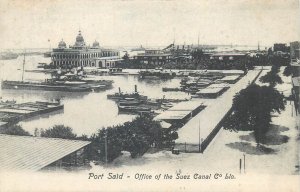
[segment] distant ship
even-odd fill
[[[45,58],[51,57],[51,52],[45,52],[44,55]]]
[[[0,55],[0,60],[10,60],[18,58],[18,54],[11,52],[1,52]]]

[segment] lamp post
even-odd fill
[[[245,168],[246,167],[245,154],[243,154],[244,160],[244,173],[246,173]]]
[[[22,73],[22,83],[24,80],[24,74],[25,60],[25,49],[24,52],[24,56],[23,60]]]
[[[201,147],[201,129],[200,122],[201,122],[199,118],[199,128],[198,126],[199,132],[199,152],[200,154],[202,150]]]
[[[107,152],[108,154],[107,141],[107,131],[106,129],[104,138],[105,140],[105,162],[106,166],[108,162],[108,157]]]

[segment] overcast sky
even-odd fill
[[[201,44],[240,44],[257,45],[258,41],[263,45],[270,45],[276,42],[287,42],[299,40],[299,20],[300,16],[299,5],[299,0],[206,0],[184,1],[116,1],[82,0],[0,0],[0,49],[11,48],[46,48],[50,46],[48,40],[49,38],[51,47],[56,47],[59,41],[63,38],[68,46],[73,44],[80,28],[87,44],[91,44],[95,40],[99,41],[101,46],[127,46],[142,45],[146,46],[165,45],[172,43],[175,35],[175,44],[196,44],[199,35]]]

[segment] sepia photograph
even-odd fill
[[[0,0],[0,191],[11,192],[118,191],[164,191],[227,191],[300,192],[300,0],[294,0],[81,0]]]

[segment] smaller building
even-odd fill
[[[93,60],[95,64],[96,67],[99,68],[113,68],[119,63],[123,60],[124,59],[122,59],[118,56],[111,56],[109,57],[100,57],[96,58]]]
[[[134,56],[134,59],[139,61],[140,62],[144,64],[162,65],[164,64],[171,61],[171,53],[166,52],[159,49],[147,49],[146,48],[145,53],[141,53]]]
[[[289,52],[289,48],[286,44],[282,43],[275,43],[273,47],[273,51],[276,52],[281,52],[285,53]]]
[[[300,41],[294,41],[296,42],[291,42],[290,45],[290,54],[291,60],[295,60],[300,59]]]

